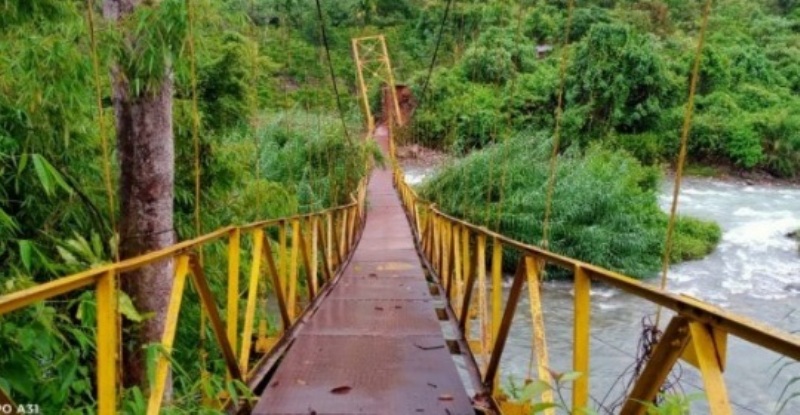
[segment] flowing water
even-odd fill
[[[708,179],[686,179],[682,188],[679,213],[718,222],[723,231],[722,240],[713,253],[701,260],[681,263],[670,267],[668,290],[708,301],[731,311],[789,331],[800,331],[800,257],[796,242],[785,235],[800,227],[800,187],[757,185]],[[591,337],[591,392],[595,407],[607,407],[620,396],[636,354],[642,330],[642,318],[655,316],[655,306],[618,290],[594,284],[592,291]],[[728,356],[725,376],[729,397],[737,414],[775,414],[779,395],[792,378],[800,377],[800,362],[788,363],[775,354],[731,337],[728,342]],[[551,369],[562,372],[571,370],[573,287],[570,282],[546,282],[542,292]],[[521,380],[528,376],[531,325],[527,298],[524,294],[513,324],[501,368],[506,384],[509,376]],[[702,380],[696,370],[687,364],[681,364],[679,383],[685,393],[692,394],[701,391]],[[671,183],[664,183],[659,202],[666,211],[671,201]],[[800,396],[784,407],[783,414],[800,414]],[[693,413],[707,413],[706,405],[701,400],[693,406]],[[427,172],[416,171],[409,175],[410,181],[419,181]],[[790,386],[786,395],[800,391],[800,381]]]

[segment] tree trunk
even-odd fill
[[[129,258],[160,249],[175,243],[173,220],[174,150],[172,123],[172,103],[173,85],[170,68],[166,70],[158,87],[134,96],[128,80],[117,66],[113,70],[113,102],[115,111],[120,171],[119,191],[121,207],[120,234],[120,253],[122,258]],[[137,310],[146,313],[154,313],[152,317],[133,327],[135,337],[132,346],[123,352],[124,382],[126,386],[140,385],[147,390],[147,365],[142,347],[150,343],[157,343],[161,340],[172,285],[174,264],[169,260],[126,273],[122,279],[122,289],[130,295]],[[144,0],[105,0],[103,13],[108,20],[117,21],[129,14]],[[137,42],[128,33],[126,42]],[[172,394],[168,381],[167,398]]]

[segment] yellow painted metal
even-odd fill
[[[468,279],[472,272],[470,252],[470,229],[462,226],[461,248],[462,250],[462,273],[465,279]],[[466,303],[467,291],[469,288],[466,284],[463,292],[461,308],[469,307],[469,304]],[[470,340],[470,330],[468,329],[463,332],[466,340]],[[468,313],[463,314],[463,318],[467,320],[469,319]],[[467,323],[466,327],[469,327],[468,322],[462,322],[462,325]]]
[[[318,233],[319,227],[319,217],[315,216],[311,218],[310,227],[310,239],[308,248],[310,251],[311,256],[310,260],[312,281],[312,289],[314,293],[318,293],[318,278],[319,272],[318,268],[319,262],[318,255],[319,237]]]
[[[492,304],[490,342],[490,350],[494,350],[494,342],[496,341],[502,318],[503,289],[502,278],[502,253],[503,255],[502,245],[495,239],[493,239],[492,250],[491,274],[492,276]],[[499,371],[494,380],[495,386],[495,390],[498,390],[500,380]]]
[[[273,289],[276,296],[283,326],[283,332],[286,332],[291,324],[291,320],[289,317],[285,296],[284,294],[286,290],[281,286],[281,280],[274,259],[270,241],[267,239],[263,245],[263,256],[266,258],[269,271],[272,277]]]
[[[177,244],[164,249],[112,264],[98,267],[15,292],[0,297],[0,315],[13,311],[31,304],[91,285],[95,284],[99,278],[109,271],[113,271],[118,274],[169,258],[188,249],[219,239],[227,234],[233,228],[227,227],[195,239]]]
[[[313,218],[332,217],[344,211],[353,211],[353,230],[362,224],[362,217],[358,214],[364,210],[366,181],[361,182],[353,203],[311,214],[298,215],[287,218],[255,222],[237,227],[225,227],[205,235],[170,246],[161,250],[77,273],[26,289],[0,296],[0,316],[29,305],[96,284],[98,313],[96,337],[95,341],[98,346],[97,367],[97,391],[98,411],[103,414],[116,412],[118,355],[119,335],[116,305],[115,276],[125,279],[125,272],[158,262],[170,260],[177,263],[172,293],[165,321],[166,327],[163,336],[163,347],[168,353],[172,348],[186,275],[190,269],[203,305],[203,313],[208,317],[232,378],[243,381],[240,368],[234,351],[237,335],[239,259],[241,252],[240,240],[242,231],[251,234],[253,238],[253,261],[251,265],[247,304],[243,329],[240,362],[246,368],[250,350],[260,273],[261,253],[269,251],[264,243],[264,227],[285,227],[286,222],[294,219],[301,220]],[[200,264],[191,258],[204,247],[228,236],[228,292],[226,296],[227,328],[220,317],[218,308],[207,283]],[[166,375],[169,370],[169,359],[164,355],[156,362],[157,382],[152,385],[148,409],[149,413],[157,413],[166,387]],[[286,291],[280,284],[280,277],[270,250],[268,256],[274,285],[280,291]],[[280,308],[285,314],[285,304],[281,304],[282,295],[278,295]],[[321,228],[319,238],[324,239]],[[331,267],[327,272],[332,273],[335,268]],[[322,249],[324,257],[325,253],[324,243]]]
[[[282,220],[279,224],[279,235],[278,258],[279,273],[281,280],[281,286],[284,290],[283,294],[286,298],[288,295],[288,280],[287,276],[288,271],[287,248],[287,237],[286,222]]]
[[[591,299],[590,295],[591,281],[582,268],[576,267],[574,275],[574,315],[573,338],[573,371],[580,372],[581,376],[574,381],[572,402],[574,408],[587,408],[589,398],[590,362]]]
[[[357,212],[355,208],[346,210],[347,214],[347,249],[349,253],[353,245],[355,236],[355,229]]]
[[[492,249],[492,260],[491,264],[492,268],[492,339],[496,338],[502,317],[503,294],[502,279],[502,259],[503,251],[502,246],[496,238],[493,238]]]
[[[442,222],[437,215],[433,215],[433,231],[432,235],[433,239],[433,265],[438,275],[441,273],[441,238],[442,238],[441,234]]]
[[[248,288],[248,294],[246,306],[242,338],[241,350],[239,356],[239,367],[242,372],[248,373],[250,353],[252,342],[252,336],[256,307],[259,281],[264,240],[264,233],[262,229],[257,229],[252,233],[253,245],[253,252],[250,273]]]
[[[648,410],[641,402],[652,402],[656,397],[660,388],[664,382],[689,341],[689,331],[686,319],[677,315],[670,322],[652,353],[645,367],[633,387],[619,415],[644,415]]]
[[[254,345],[256,352],[261,353],[267,353],[270,348],[270,343],[267,331],[268,331],[267,322],[265,319],[261,319],[258,324],[256,345]]]
[[[727,392],[713,337],[709,327],[704,324],[697,322],[689,322],[689,328],[691,335],[691,342],[693,343],[703,380],[709,408],[712,415],[727,415],[732,414]]]
[[[227,339],[224,327],[214,297],[197,256],[193,256],[190,260],[191,275],[200,298],[203,309],[208,317],[216,339],[221,351],[227,367],[229,376],[238,381],[243,381],[241,372],[237,366],[235,353],[233,348]]]
[[[334,271],[329,262],[327,254],[326,237],[322,227],[317,227],[317,244],[321,255],[320,256],[322,264],[323,285],[328,283],[333,277]]]
[[[300,247],[300,235],[299,237],[300,228],[298,219],[291,222],[292,230],[292,236],[289,267],[287,302],[287,307],[291,321],[294,322],[296,315],[297,294],[298,274],[298,255]]]
[[[227,334],[230,345],[235,351],[237,343],[238,324],[239,284],[240,260],[240,245],[241,233],[238,228],[231,231],[228,244],[228,275],[227,298]]]
[[[448,299],[449,299],[449,295],[452,289],[451,264],[451,245],[452,241],[451,234],[451,226],[447,223],[443,223],[442,232],[442,271],[441,276],[443,280],[442,282],[445,288]]]
[[[340,212],[339,225],[339,250],[340,260],[343,262],[347,255],[348,250],[347,233],[347,211],[345,210]]]
[[[514,402],[506,400],[500,400],[499,402],[500,410],[502,415],[530,415],[532,412],[532,407],[530,403],[526,403]]]
[[[166,387],[167,378],[169,373],[169,359],[165,354],[171,354],[175,334],[177,327],[178,317],[186,279],[189,269],[189,261],[190,259],[188,255],[181,255],[177,257],[174,280],[167,312],[164,325],[164,331],[161,342],[162,352],[159,356],[156,365],[154,383],[151,387],[151,391],[148,403],[147,412],[148,415],[155,415],[159,414]]]
[[[485,371],[489,356],[489,327],[487,288],[485,260],[486,242],[486,236],[480,233],[477,237],[477,245],[476,249],[477,261],[477,266],[476,270],[478,286],[478,314],[480,341],[481,346],[480,350],[481,360],[481,369]]]
[[[96,343],[97,351],[97,391],[98,413],[102,415],[116,414],[117,380],[117,367],[119,344],[118,336],[119,332],[118,321],[117,291],[115,281],[116,277],[114,271],[107,271],[98,281],[96,289],[97,313],[97,339]]]
[[[450,300],[454,310],[460,310],[463,303],[463,298],[464,284],[462,271],[463,267],[461,253],[461,229],[456,225],[453,230],[453,268],[454,274],[453,278],[454,282],[454,292]]]
[[[536,273],[548,264],[576,272],[574,368],[586,374],[575,381],[574,406],[585,406],[588,398],[590,307],[589,288],[592,280],[608,284],[623,291],[677,312],[686,322],[704,326],[711,347],[696,350],[699,346],[679,347],[679,354],[667,349],[650,369],[651,379],[648,383],[654,385],[656,392],[661,383],[651,380],[660,377],[659,370],[668,372],[675,360],[686,350],[684,357],[700,366],[700,354],[705,354],[706,381],[715,383],[712,389],[713,399],[720,402],[726,400],[723,383],[714,381],[725,367],[727,338],[729,334],[796,360],[800,360],[800,336],[782,331],[734,314],[707,303],[680,295],[673,294],[617,273],[514,240],[484,228],[445,214],[429,202],[422,200],[404,180],[404,174],[399,165],[394,164],[394,173],[398,189],[408,202],[404,204],[408,213],[413,209],[426,220],[413,223],[420,238],[425,255],[432,263],[436,272],[442,272],[438,265],[441,230],[440,222],[460,231],[460,265],[452,269],[456,275],[459,271],[467,281],[466,291],[471,290],[470,266],[474,266],[479,253],[470,251],[470,234],[494,240],[526,257],[526,262],[533,261],[525,268]],[[540,298],[537,290],[530,290],[535,333],[541,333],[541,338],[534,343],[544,345]],[[463,334],[469,342],[470,332],[468,321],[458,321]],[[470,342],[473,354],[482,353],[482,341]],[[463,299],[468,302],[470,295],[467,291],[462,298],[456,290],[452,305]],[[459,320],[467,319],[469,304],[462,304]],[[528,274],[529,287],[538,286],[538,276]],[[545,380],[550,376],[539,364],[539,376]],[[535,347],[537,355],[546,352],[546,347]],[[536,358],[540,363],[547,361],[546,355]],[[682,341],[677,336],[674,340],[680,346]],[[625,414],[638,413],[625,410]],[[684,323],[683,331],[688,331]]]
[[[301,222],[298,234],[299,243],[306,279],[306,286],[309,302],[313,300],[316,295],[316,291],[314,287],[315,283],[316,275],[312,273],[312,268],[310,260],[309,249],[306,236],[304,234],[304,227]]]
[[[326,249],[325,254],[330,265],[331,269],[335,269],[338,264],[335,259],[334,254],[334,242],[333,221],[332,214],[329,212],[325,214],[325,224],[326,230],[325,234],[326,244]]]
[[[367,123],[367,131],[374,131],[375,128],[374,121],[371,111],[367,89],[363,73],[363,66],[359,50],[357,39],[352,39],[352,44],[353,54],[357,67],[357,71],[356,71],[359,88],[359,92],[361,96],[361,105],[364,112]]]
[[[536,355],[538,378],[548,382],[552,381],[549,369],[549,360],[545,334],[545,329],[540,292],[540,278],[539,271],[542,265],[535,259],[526,255],[525,260],[525,265],[528,287],[532,324],[533,344]],[[552,390],[548,389],[542,392],[542,402],[553,402],[553,397]],[[552,408],[545,411],[548,414],[555,414]]]
[[[421,223],[420,219],[419,206],[415,203],[412,201],[411,203],[413,206],[412,212],[413,211],[414,222],[417,230],[422,231],[421,228]]]
[[[523,254],[534,257],[543,262],[570,270],[580,267],[594,280],[613,286],[625,292],[691,317],[695,320],[708,324],[720,329],[724,332],[796,360],[800,360],[800,336],[780,330],[739,315],[722,310],[713,305],[661,290],[646,283],[600,267],[554,253],[539,247],[520,242],[484,228],[445,214],[429,204],[431,213],[443,219],[456,223],[477,234],[482,234],[489,238],[498,238],[506,248],[514,249]]]
[[[397,95],[395,81],[386,41],[384,35],[380,35],[380,43],[388,80],[388,85],[394,107],[396,120],[397,124],[402,126],[404,122],[402,113],[400,109],[399,102]]]
[[[712,338],[720,367],[724,373],[726,363],[727,347],[727,334],[724,332],[716,328],[710,327]],[[695,347],[693,342],[690,342],[686,348],[681,358],[695,367],[699,369],[700,365]]]
[[[361,105],[364,110],[368,131],[373,131],[375,127],[373,115],[370,108],[369,95],[370,80],[377,79],[387,88],[392,99],[394,113],[390,115],[399,125],[403,125],[403,119],[396,90],[393,72],[384,35],[376,35],[357,38],[352,39],[353,56],[355,62]],[[370,76],[368,80],[365,74]]]

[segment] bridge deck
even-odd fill
[[[298,333],[296,339],[270,381],[253,412],[257,414],[372,414],[381,413],[404,414],[474,414],[474,410],[446,346],[423,269],[412,239],[412,232],[393,186],[391,169],[374,169],[368,188],[368,218],[360,243],[338,283]],[[376,138],[385,152],[387,145],[385,132],[379,131]]]

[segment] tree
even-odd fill
[[[112,68],[113,100],[118,144],[120,212],[120,253],[123,258],[130,258],[175,244],[173,218],[174,168],[174,146],[172,122],[173,85],[170,57],[180,46],[185,30],[182,3],[172,0],[157,1],[137,0],[104,0],[104,17],[115,23],[118,29],[115,62]],[[172,261],[163,261],[130,272],[122,278],[122,287],[130,296],[139,311],[154,314],[134,329],[134,341],[131,348],[123,353],[125,381],[127,385],[146,385],[147,379],[144,345],[161,341],[172,284],[174,266]],[[172,395],[169,387],[166,395]]]
[[[590,136],[592,131],[604,132],[614,130],[625,133],[636,133],[652,128],[665,108],[669,108],[676,97],[676,86],[664,61],[660,54],[659,45],[652,36],[638,33],[625,24],[594,24],[585,38],[578,43],[570,72],[568,84],[572,86],[568,94],[569,104],[579,106],[587,115],[580,128]]]

